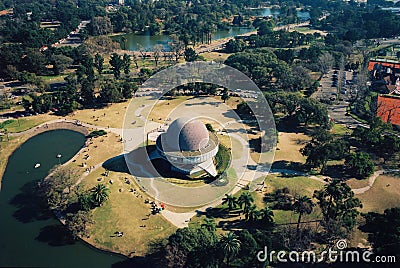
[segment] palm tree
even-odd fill
[[[222,204],[228,204],[229,210],[231,210],[237,206],[237,198],[231,195],[225,194],[225,198],[224,196]]]
[[[297,235],[299,232],[299,228],[301,220],[301,218],[304,213],[309,214],[312,212],[314,204],[309,196],[302,196],[302,197],[296,198],[296,200],[293,205],[294,211],[299,214],[297,225]]]
[[[239,197],[238,199],[238,203],[242,209],[243,205],[244,205],[243,212],[246,214],[249,208],[252,204],[254,201],[253,197],[247,192],[243,192]]]
[[[251,205],[248,209],[245,215],[246,220],[254,222],[258,220],[261,215],[261,212],[257,209],[256,205]]]
[[[241,243],[237,236],[237,235],[232,232],[229,232],[228,234],[221,236],[221,238],[219,242],[220,243],[220,247],[222,250],[227,261],[226,262],[226,263],[229,268],[229,264],[232,257],[238,253],[240,249]]]
[[[261,210],[261,217],[263,222],[268,224],[272,224],[274,221],[274,214],[271,208],[267,207]]]
[[[201,227],[205,228],[206,229],[211,232],[215,232],[216,230],[216,226],[215,222],[213,218],[206,218],[205,220],[204,218],[202,225],[201,223]]]
[[[109,196],[109,189],[103,184],[98,184],[93,188],[91,189],[92,193],[92,197],[94,201],[94,202],[97,206],[101,206],[103,202],[107,200]]]

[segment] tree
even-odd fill
[[[208,131],[212,132],[216,132],[215,131],[213,127],[212,124],[208,123],[205,124],[205,125]]]
[[[268,225],[266,226],[272,225],[274,222],[274,214],[272,209],[268,207],[266,207],[260,211],[261,213],[261,221],[266,224]]]
[[[96,206],[100,206],[108,199],[109,195],[109,189],[103,184],[99,183],[93,188],[91,190],[94,203]]]
[[[51,61],[53,65],[53,71],[54,75],[58,75],[63,72],[73,63],[73,59],[72,59],[69,57],[63,55],[57,54],[56,54],[51,57]]]
[[[241,208],[243,208],[244,213],[246,213],[254,201],[254,200],[250,193],[246,192],[244,192],[239,196],[238,200],[238,204],[239,204]]]
[[[332,55],[331,54],[326,52],[326,53],[321,54],[318,58],[318,60],[317,64],[319,69],[322,74],[327,74],[332,67],[334,63],[334,59]]]
[[[132,59],[136,67],[136,69],[140,68],[138,66],[138,59],[135,53],[134,55],[133,53],[132,58]]]
[[[92,83],[86,79],[83,79],[81,83],[82,84],[80,92],[80,96],[84,105],[88,105],[89,106],[93,104],[95,99],[94,91],[94,87],[93,83]]]
[[[235,53],[243,51],[246,47],[246,43],[243,40],[239,39],[230,39],[225,45],[225,51],[228,53]]]
[[[400,206],[395,208],[390,208],[385,210],[383,214],[376,213],[374,212],[370,212],[364,215],[366,221],[365,225],[361,227],[362,231],[369,233],[368,237],[368,241],[372,244],[375,253],[382,256],[396,256],[398,260],[400,256],[398,249],[400,248]]]
[[[231,210],[237,206],[237,198],[231,195],[227,194],[225,194],[225,198],[224,196],[222,204],[225,205],[223,204],[228,204],[229,210]]]
[[[329,126],[329,118],[327,108],[317,100],[310,98],[302,98],[300,104],[300,106],[295,116],[299,123],[303,123],[307,126],[311,123],[317,124],[322,126],[325,127]]]
[[[137,85],[133,82],[124,81],[122,85],[122,97],[126,99],[128,99],[132,98],[132,94],[136,92],[138,88],[137,89]]]
[[[122,69],[125,67],[124,61],[121,58],[117,53],[113,53],[111,56],[110,60],[109,62],[112,67],[113,73],[115,78],[118,79],[120,78],[121,70]]]
[[[229,93],[227,88],[224,88],[222,91],[221,99],[222,99],[224,103],[230,98]]]
[[[198,59],[198,55],[193,48],[189,47],[185,49],[184,55],[185,61],[190,62],[196,61]]]
[[[123,68],[125,75],[128,75],[130,71],[131,59],[129,55],[125,53],[123,56],[122,60],[123,64]]]
[[[356,219],[359,213],[357,209],[363,207],[359,199],[354,197],[354,194],[350,187],[343,181],[333,180],[330,184],[325,185],[323,189],[314,191],[313,197],[317,199],[323,215],[322,225],[324,226],[325,232],[328,242],[331,242],[339,238],[343,239],[343,238],[347,237],[350,232],[354,227],[356,223]]]
[[[152,49],[153,53],[153,57],[156,65],[157,68],[158,66],[159,60],[161,56],[161,51],[162,53],[163,46],[159,44],[155,44],[157,45],[154,45]],[[137,69],[137,66],[136,67]]]
[[[256,222],[259,218],[261,215],[260,211],[257,209],[256,205],[251,205],[247,210],[245,214],[245,219],[248,221],[252,222]]]
[[[90,27],[91,34],[95,36],[100,35],[106,35],[113,32],[113,27],[111,21],[109,17],[94,17],[89,25]]]
[[[215,220],[212,218],[206,218],[205,220],[204,218],[202,225],[201,223],[201,227],[206,229],[211,232],[215,232],[216,231],[216,227]]]
[[[68,213],[66,219],[66,225],[68,229],[71,233],[74,238],[74,239],[78,239],[80,237],[84,237],[89,238],[89,235],[87,229],[89,225],[94,223],[92,213],[89,211],[83,211],[81,210],[75,213]]]
[[[81,210],[88,211],[94,208],[95,206],[92,194],[89,192],[84,192],[79,194],[78,199],[79,206]]]
[[[179,40],[179,39],[176,35],[172,35],[171,37],[172,41],[169,44],[171,52],[173,55],[175,59],[175,62],[178,62],[180,57],[184,54],[185,48],[185,46],[183,42]]]
[[[73,202],[75,198],[75,193],[72,188],[79,176],[77,170],[68,168],[67,167],[59,166],[54,169],[50,174],[49,177],[41,181],[39,185],[40,185],[41,192],[51,210],[65,210],[71,202]]]
[[[180,228],[168,238],[168,243],[165,248],[166,253],[165,258],[167,267],[215,267],[218,262],[217,255],[217,248],[218,236],[216,236],[215,232],[203,227],[197,228],[185,227],[187,228]]]
[[[363,152],[359,152],[355,153],[351,153],[347,156],[345,161],[345,165],[349,172],[351,174],[360,179],[363,179],[368,177],[373,174],[374,170],[374,164],[371,160],[369,155]]]
[[[295,199],[297,200],[294,202],[293,207],[294,211],[299,214],[297,225],[297,234],[299,234],[299,230],[301,221],[301,218],[303,214],[311,214],[314,205],[310,197],[306,196],[302,196]]]
[[[299,151],[305,156],[307,156],[306,165],[311,168],[318,168],[322,166],[321,170],[322,174],[325,170],[326,166],[328,160],[338,160],[342,159],[346,156],[349,151],[349,144],[345,140],[341,139],[334,139],[334,137],[331,133],[324,129],[321,129],[314,133],[311,140]]]
[[[94,59],[94,65],[100,75],[102,73],[104,66],[104,58],[98,53],[96,53]]]
[[[231,258],[235,256],[239,251],[241,247],[241,244],[236,234],[232,232],[230,232],[225,235],[221,236],[219,243],[221,249],[226,259],[226,264],[229,268]]]

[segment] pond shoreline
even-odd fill
[[[66,119],[64,120],[58,120],[46,122],[25,131],[13,133],[8,134],[11,137],[19,137],[18,141],[15,144],[11,145],[10,151],[6,153],[5,158],[4,156],[5,161],[0,170],[0,192],[2,185],[2,181],[4,174],[6,168],[10,157],[21,145],[31,138],[42,133],[54,130],[65,129],[75,131],[80,133],[86,136],[89,134],[90,129],[87,127],[78,125],[75,123]]]

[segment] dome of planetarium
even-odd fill
[[[168,151],[200,151],[208,145],[209,141],[209,133],[207,129],[203,123],[199,120],[183,117],[177,119],[171,123],[166,133],[165,134],[165,138],[163,146],[168,148]]]

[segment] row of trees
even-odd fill
[[[273,217],[274,217],[273,211],[267,207],[259,211],[254,203],[254,200],[250,193],[244,192],[237,198],[231,195],[226,194],[223,200],[222,205],[227,204],[230,211],[240,206],[240,208],[245,216],[245,220],[249,222],[255,223],[259,223],[264,226],[267,227],[272,225],[274,221]]]
[[[361,207],[360,201],[354,195],[350,188],[345,182],[333,181],[322,189],[314,192],[315,203],[309,196],[298,196],[292,203],[292,209],[299,215],[295,228],[288,226],[275,226],[270,223],[262,225],[255,226],[253,221],[247,218],[247,224],[242,226],[242,230],[226,232],[222,235],[216,235],[217,227],[214,218],[205,218],[199,228],[192,227],[179,229],[169,237],[167,245],[162,250],[163,254],[162,263],[168,267],[204,267],[225,265],[229,267],[259,267],[260,263],[257,259],[257,252],[262,251],[265,246],[274,250],[306,250],[310,248],[312,241],[332,246],[339,239],[343,239],[348,237],[356,224],[356,220],[359,214],[357,209]],[[317,204],[321,210],[322,215],[321,222],[322,229],[315,229],[310,241],[309,224],[301,225],[302,216],[311,213]],[[250,194],[244,191],[238,198],[227,194],[223,200],[229,210],[235,210],[236,204],[240,203],[244,211],[246,204],[249,215],[253,201]],[[268,265],[268,262],[261,265]]]

